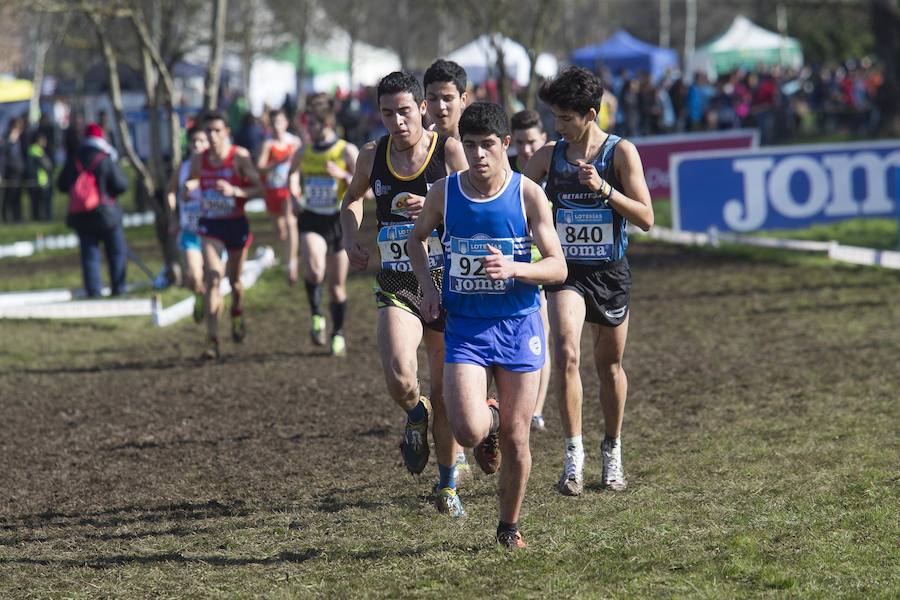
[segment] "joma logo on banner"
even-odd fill
[[[671,173],[673,184],[673,221],[677,229],[706,232],[712,226],[724,231],[746,232],[762,230],[804,228],[812,224],[836,221],[859,216],[896,216],[896,171],[900,166],[900,139],[886,142],[873,142],[768,148],[755,151],[724,151],[678,154],[672,158]]]

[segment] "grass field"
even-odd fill
[[[562,438],[552,392],[547,404],[548,432],[532,436],[534,466],[521,522],[530,549],[509,555],[491,541],[496,521],[495,478],[479,475],[461,491],[471,517],[455,524],[437,516],[428,497],[436,472],[433,461],[420,479],[405,474],[397,449],[404,419],[387,399],[375,349],[371,273],[350,278],[349,356],[339,362],[313,348],[305,334],[308,315],[301,289],[287,287],[281,270],[270,270],[248,294],[249,339],[242,347],[227,344],[221,363],[201,364],[202,331],[189,321],[158,330],[142,319],[112,319],[92,322],[0,321],[0,598],[209,598],[678,597],[897,597],[900,592],[899,438],[900,280],[896,272],[811,261],[772,251],[686,249],[637,240],[630,249],[635,285],[626,364],[630,387],[623,441],[629,491],[618,496],[598,490],[600,429],[597,380],[589,367],[589,343],[584,346],[585,411],[588,491],[578,500],[554,492],[562,458]],[[38,255],[28,267],[49,280],[71,272],[71,256]],[[0,262],[4,287],[23,274]]]

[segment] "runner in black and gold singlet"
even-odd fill
[[[382,123],[390,135],[362,147],[357,162],[357,168],[343,201],[341,219],[345,247],[353,270],[365,270],[369,261],[369,249],[357,238],[363,216],[363,201],[370,189],[375,194],[380,266],[376,280],[375,291],[378,307],[378,344],[388,390],[392,398],[407,414],[406,430],[400,447],[407,469],[414,474],[421,473],[427,464],[429,455],[428,432],[429,400],[419,394],[417,350],[424,338],[429,362],[431,389],[431,404],[435,405],[433,433],[441,480],[455,480],[455,459],[458,447],[452,435],[443,406],[442,391],[444,343],[441,324],[426,322],[420,311],[422,294],[409,262],[406,241],[416,219],[423,209],[425,196],[431,184],[449,174],[467,168],[466,158],[458,141],[423,129],[425,103],[421,84],[408,73],[395,72],[384,77],[378,85],[377,96]],[[436,231],[431,236],[429,262],[434,280],[440,285],[443,250]],[[439,504],[438,509],[455,517],[464,516],[461,503]]]

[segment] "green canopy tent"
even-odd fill
[[[733,21],[729,29],[709,43],[697,49],[688,62],[689,73],[700,71],[705,72],[712,78],[738,68],[751,69],[759,65],[799,68],[803,63],[802,48],[796,39],[780,35],[757,26],[745,17],[738,15]]]

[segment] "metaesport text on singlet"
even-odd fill
[[[599,192],[593,192],[578,181],[579,166],[566,160],[567,143],[564,139],[557,141],[553,151],[546,186],[546,193],[553,206],[553,217],[565,259],[570,262],[584,264],[599,264],[623,259],[628,244],[625,218],[605,203]],[[600,176],[614,188],[622,190],[613,165],[616,147],[622,138],[609,134],[592,162]]]

